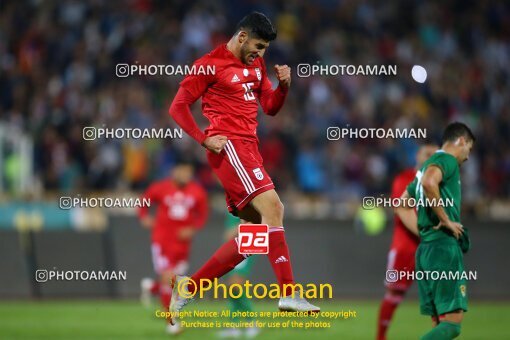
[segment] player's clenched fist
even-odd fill
[[[281,65],[275,65],[274,69],[275,69],[276,76],[280,84],[281,85],[288,88],[290,86],[291,80],[291,70],[289,66],[285,65],[279,66]]]
[[[208,137],[204,140],[203,145],[204,147],[213,152],[216,154],[218,154],[222,151],[224,147],[227,142],[227,137],[219,135]]]

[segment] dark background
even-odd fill
[[[309,204],[310,197],[328,205],[344,202],[359,202],[362,196],[389,193],[392,177],[402,169],[414,165],[414,152],[421,141],[410,139],[346,139],[332,143],[325,138],[328,126],[363,128],[426,128],[428,138],[437,142],[446,124],[456,119],[468,123],[478,138],[473,154],[463,171],[463,203],[467,214],[496,219],[502,212],[491,208],[503,204],[507,209],[510,190],[510,89],[509,74],[510,5],[505,1],[301,1],[161,1],[141,0],[119,1],[3,1],[0,5],[0,122],[9,132],[28,135],[33,144],[29,183],[22,191],[16,184],[23,173],[12,141],[5,141],[1,151],[2,191],[9,198],[21,195],[35,195],[37,199],[52,194],[99,191],[142,190],[153,180],[164,177],[182,155],[195,159],[200,181],[214,194],[222,191],[210,172],[201,147],[189,138],[182,140],[101,140],[86,142],[81,138],[84,126],[145,128],[175,126],[167,111],[182,77],[149,76],[115,77],[115,64],[122,63],[189,65],[197,58],[229,39],[241,17],[253,10],[262,11],[272,20],[279,33],[265,56],[269,71],[274,64],[289,64],[293,69],[293,83],[287,102],[277,117],[261,117],[258,132],[266,168],[277,185],[280,194]],[[295,72],[299,63],[322,64],[394,64],[398,66],[398,76],[347,76],[298,78]],[[428,72],[427,82],[422,85],[411,80],[410,71],[414,64],[424,65]],[[194,111],[202,127],[206,126],[196,104]],[[332,208],[326,209],[329,216],[335,214]]]

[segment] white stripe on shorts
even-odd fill
[[[241,180],[246,191],[249,194],[254,193],[255,189],[254,185],[239,159],[235,150],[230,140],[226,142],[228,143],[225,146],[225,150],[229,158],[229,161],[236,171],[236,172]]]

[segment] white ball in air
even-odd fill
[[[426,81],[427,77],[427,72],[424,67],[423,67],[419,65],[414,65],[411,72],[412,76],[412,77],[415,81],[419,83],[423,83]]]

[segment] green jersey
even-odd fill
[[[440,198],[439,202],[432,202],[422,205],[417,205],[418,226],[420,237],[422,241],[430,241],[443,238],[454,237],[445,227],[438,230],[432,228],[439,224],[439,219],[433,211],[431,205],[436,204],[442,206],[450,220],[456,222],[460,223],[461,199],[461,190],[460,171],[458,163],[456,159],[453,155],[447,153],[442,150],[439,150],[427,160],[416,174],[415,179],[408,185],[407,190],[409,196],[419,202],[423,202],[427,200],[424,194],[421,179],[427,168],[432,165],[438,167],[442,173],[442,182],[439,184]],[[458,240],[464,253],[469,247],[469,237],[466,229],[464,235]]]

